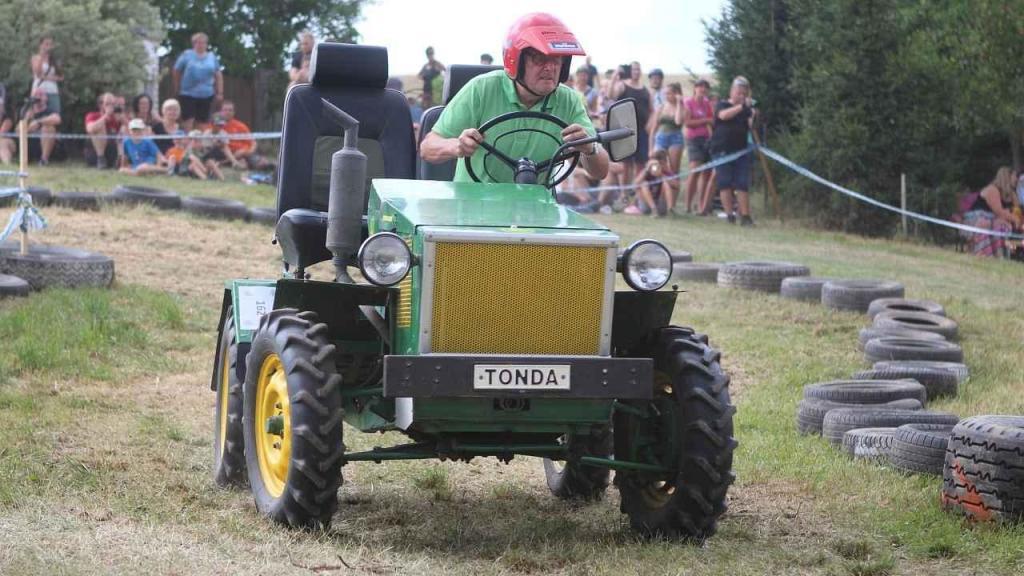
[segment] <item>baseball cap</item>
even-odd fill
[[[145,130],[146,126],[145,122],[140,118],[135,118],[130,121],[128,126],[129,130]]]
[[[659,68],[654,68],[649,72],[648,77],[657,76],[664,78],[664,75],[663,71]]]

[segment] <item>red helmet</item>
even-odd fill
[[[563,56],[559,82],[565,82],[569,77],[572,55],[586,55],[573,33],[557,18],[547,13],[537,12],[527,14],[518,19],[509,29],[503,48],[504,69],[510,78],[521,82],[525,64],[522,53],[525,48],[532,48],[547,56],[557,55]]]

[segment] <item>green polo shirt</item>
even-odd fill
[[[492,118],[509,112],[529,110],[548,113],[563,120],[567,124],[580,124],[593,136],[595,130],[577,92],[567,86],[559,84],[556,91],[530,108],[526,108],[519,99],[513,82],[503,70],[495,70],[472,79],[449,102],[432,130],[444,138],[456,138],[466,129],[479,127]],[[561,130],[556,124],[533,118],[523,118],[501,123],[483,134],[486,141],[512,158],[528,157],[537,163],[549,159],[562,143]],[[491,156],[481,147],[472,157],[474,173],[484,182],[500,182],[509,183],[513,181],[513,170],[500,160]],[[460,157],[453,181],[471,181],[463,161]],[[534,130],[516,132],[523,129]],[[540,174],[542,179],[547,175]]]

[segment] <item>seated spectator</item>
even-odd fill
[[[200,158],[196,154],[193,149],[193,140],[180,130],[175,133],[181,137],[173,139],[173,146],[167,151],[168,175],[189,175],[195,178],[203,180],[207,179],[207,173]]]
[[[993,181],[985,187],[975,196],[968,196],[964,223],[969,226],[1004,233],[1008,233],[1021,228],[1024,224],[1021,217],[1012,212],[1018,204],[1016,189],[1018,177],[1010,168],[1006,166],[999,168]],[[968,233],[971,252],[976,255],[1000,257],[1005,254],[1006,242],[1004,238],[983,233]]]
[[[60,114],[50,107],[50,100],[45,92],[41,88],[33,89],[31,97],[32,101],[24,119],[29,123],[27,129],[29,133],[37,133],[41,135],[39,165],[44,166],[49,163],[49,158],[56,144],[56,140],[53,136],[57,134],[57,128],[61,122]]]
[[[256,142],[253,138],[233,138],[228,140],[228,146],[229,159],[235,168],[248,168],[254,170],[266,170],[275,168],[275,161],[258,154]],[[252,134],[249,126],[235,117],[235,107],[233,101],[225,100],[221,107],[220,116],[224,123],[222,131],[233,136],[243,136]]]
[[[151,133],[152,127],[161,121],[160,116],[153,110],[153,101],[148,95],[143,93],[133,98],[131,106],[131,119],[137,118],[142,119],[146,126],[147,133]]]
[[[154,135],[165,136],[171,134],[176,134],[183,129],[179,121],[181,111],[179,102],[174,98],[165,100],[161,108],[162,120],[152,125],[151,130]],[[162,153],[166,154],[168,149],[173,145],[171,139],[155,139],[156,144]]]
[[[638,212],[658,217],[669,215],[674,215],[673,209],[678,180],[673,178],[674,174],[669,167],[667,151],[659,149],[652,154],[650,159],[642,170],[636,177],[634,183],[636,188]]]
[[[144,137],[146,126],[144,121],[137,117],[129,122],[129,138],[124,141],[123,146],[126,165],[121,167],[120,171],[127,174],[138,175],[152,175],[166,172],[166,160],[152,140]]]
[[[117,168],[119,153],[117,140],[110,137],[120,134],[125,124],[125,116],[123,108],[117,108],[115,97],[112,93],[107,92],[100,95],[97,100],[97,110],[86,114],[85,119],[85,132],[91,136],[90,140],[91,146],[86,146],[84,152],[86,163],[99,169]]]
[[[5,90],[4,84],[0,83],[0,134],[14,132],[14,123],[11,117],[7,113]],[[0,164],[11,164],[16,149],[15,139],[0,136]]]
[[[213,128],[204,132],[194,130],[189,134],[194,139],[200,139],[195,148],[206,171],[208,179],[224,180],[224,176],[219,166],[224,163],[238,163],[230,153],[227,139],[214,137],[221,134],[224,120],[220,120],[220,124],[215,124]]]

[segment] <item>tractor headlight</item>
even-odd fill
[[[390,286],[398,283],[406,276],[413,262],[413,258],[408,246],[398,235],[388,232],[380,232],[369,237],[360,247],[357,258],[359,267],[364,277],[370,282],[379,286]]]
[[[665,246],[654,240],[641,240],[634,243],[625,250],[622,260],[622,273],[628,285],[635,290],[644,291],[654,291],[659,289],[667,283],[672,274],[672,261],[671,254]]]

